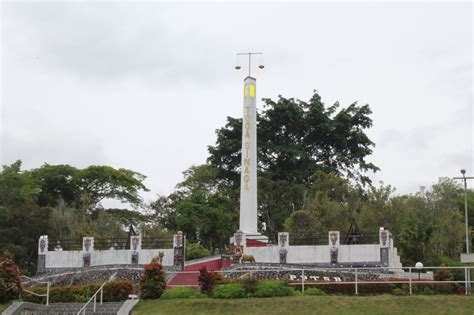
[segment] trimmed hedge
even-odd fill
[[[205,295],[194,289],[187,287],[174,287],[176,288],[169,289],[164,292],[161,297],[163,299],[173,299],[192,298],[201,298],[205,297]]]
[[[224,299],[232,299],[243,298],[247,297],[247,294],[244,288],[241,284],[225,284],[221,285],[217,285],[212,291],[211,295],[213,298]]]
[[[290,296],[295,295],[295,290],[289,286],[289,284],[284,281],[272,280],[270,281],[265,281],[260,283],[257,287],[254,296],[260,298],[267,297]]]
[[[438,294],[463,294],[464,290],[463,286],[458,285],[451,283],[420,283],[412,282],[412,293],[415,294],[429,295]],[[358,284],[358,291],[359,295],[370,295],[389,294],[402,295],[403,290],[407,295],[409,292],[409,285],[400,283],[371,283],[367,284]],[[317,288],[326,293],[332,295],[355,295],[355,284],[339,284],[335,283],[319,284],[307,283],[304,288]],[[296,289],[300,290],[300,286],[296,286]],[[398,290],[395,293],[394,290]]]
[[[100,288],[101,284],[99,283],[94,283],[94,284],[70,286],[66,286],[50,287],[50,303],[71,302],[85,302],[89,300],[96,291]],[[129,294],[133,293],[133,287],[131,281],[122,280],[110,281],[104,286],[103,299],[104,302],[117,302],[127,300]],[[35,303],[45,303],[45,297],[40,297],[24,292],[22,296],[22,300]],[[46,294],[46,287],[33,287],[28,289],[29,290],[39,294]]]

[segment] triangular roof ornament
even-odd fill
[[[352,218],[351,226],[350,227],[346,235],[345,244],[362,244],[364,240],[363,234],[360,231],[354,218]]]

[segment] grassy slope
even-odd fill
[[[11,304],[0,304],[0,315],[1,313],[2,312]]]
[[[254,298],[235,300],[197,299],[163,300],[148,301],[140,302],[134,310],[133,315],[148,314],[239,314],[269,314],[273,315],[282,314],[382,314],[459,314],[474,314],[474,297],[458,296],[400,296],[384,295],[380,296],[357,297],[343,296],[307,296],[258,299]]]

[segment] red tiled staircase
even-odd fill
[[[199,269],[204,266],[210,271],[216,271],[228,266],[233,262],[227,259],[222,259],[221,256],[212,256],[199,259],[193,260],[186,262],[184,271],[178,271],[175,276],[170,279],[167,284],[169,287],[178,286],[192,286],[197,287],[198,283]]]

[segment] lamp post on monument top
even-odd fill
[[[465,177],[466,172],[463,168],[461,170],[462,177],[453,177],[453,179],[459,179],[463,180],[464,184],[464,198],[465,218],[465,222],[466,244],[466,253],[464,254],[461,253],[461,263],[470,263],[474,262],[474,255],[470,254],[469,245],[469,233],[468,220],[467,197],[467,179],[474,179],[474,177]],[[466,294],[470,294],[471,290],[471,270],[466,268],[465,271],[466,290]]]
[[[246,235],[259,235],[257,224],[257,161],[256,102],[256,79],[251,77],[252,61],[252,57],[257,55],[262,56],[263,52],[243,52],[237,53],[237,63],[234,69],[238,70],[242,69],[238,61],[239,56],[248,56],[248,75],[244,80],[244,93],[243,108],[242,131],[241,185],[240,188],[240,213],[239,230]],[[264,65],[260,62],[257,68],[263,69]]]
[[[237,53],[237,58],[240,56],[244,56],[247,55],[248,57],[248,76],[251,77],[251,62],[252,56],[258,55],[263,56],[263,53],[261,52],[247,52],[245,53]],[[237,63],[235,67],[236,70],[240,70],[241,68],[238,59],[237,59]],[[258,66],[259,69],[264,69],[264,66],[262,62],[260,62],[260,64]]]
[[[474,179],[474,177],[466,177],[465,175],[466,171],[462,168],[461,171],[462,177],[453,177],[453,179],[459,179],[463,180],[464,184],[464,197],[465,217],[465,223],[466,243],[466,254],[470,254],[469,247],[469,243],[468,218],[467,199],[467,179]]]

